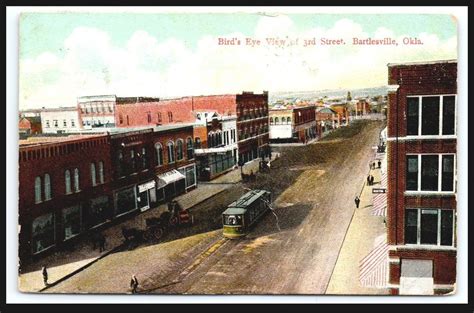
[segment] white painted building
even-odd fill
[[[80,122],[79,115],[78,111],[76,107],[62,107],[56,108],[42,109],[40,113],[42,128],[43,133],[47,134],[68,133],[80,131],[82,130],[82,126]]]

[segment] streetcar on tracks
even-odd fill
[[[248,192],[234,202],[230,204],[226,210],[222,213],[223,225],[223,235],[228,238],[232,239],[242,237],[248,234],[249,229],[270,209],[271,197],[271,192],[264,190],[253,190]]]

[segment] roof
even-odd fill
[[[398,66],[402,66],[407,65],[405,66],[416,65],[427,65],[431,64],[450,63],[457,63],[457,60],[455,59],[451,59],[449,60],[444,60],[426,61],[407,62],[395,63],[388,63],[387,66],[389,67]]]
[[[337,114],[337,112],[336,112],[330,108],[326,107],[322,107],[322,108],[317,109],[317,113],[326,113]]]
[[[228,211],[233,211],[229,209],[235,209],[239,208],[243,209],[256,200],[260,198],[263,194],[268,193],[268,191],[264,190],[251,190],[245,194],[237,200],[233,202],[229,205],[227,210],[223,212],[226,213]]]

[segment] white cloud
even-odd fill
[[[46,52],[33,59],[28,59],[20,61],[20,107],[31,107],[76,105],[76,96],[99,94],[115,94],[125,96],[139,95],[164,97],[188,95],[234,93],[244,90],[263,91],[314,90],[334,88],[358,88],[384,85],[387,80],[387,63],[396,62],[456,58],[456,36],[442,42],[436,34],[422,33],[418,36],[425,44],[418,46],[407,46],[402,44],[403,36],[398,37],[399,46],[352,46],[352,37],[367,39],[368,35],[360,25],[348,19],[341,19],[328,29],[320,27],[298,32],[290,18],[282,15],[276,17],[261,17],[252,37],[262,41],[262,46],[258,47],[218,45],[218,37],[202,36],[193,50],[185,42],[175,39],[162,40],[142,30],[135,31],[123,47],[114,46],[107,32],[95,28],[77,27],[64,42],[64,56]],[[321,37],[337,39],[342,37],[347,43],[343,46],[326,46],[302,47],[302,40]],[[274,37],[294,39],[299,37],[299,45],[285,47],[267,46],[263,41],[268,37]],[[372,38],[394,37],[394,31],[380,26]],[[235,32],[220,37],[246,39],[243,34]]]

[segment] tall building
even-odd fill
[[[456,282],[456,170],[456,138],[457,62],[453,60],[431,62],[388,64],[388,80],[390,87],[388,98],[387,141],[388,161],[387,224],[389,251],[389,287],[392,294],[445,294],[454,290]]]

